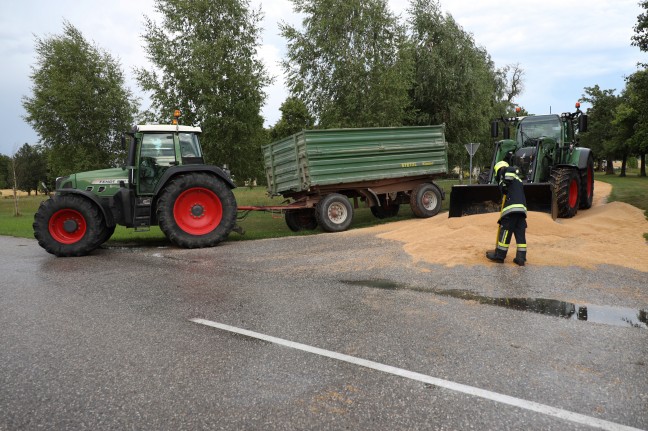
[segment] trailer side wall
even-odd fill
[[[263,147],[264,161],[269,192],[274,195],[281,194],[288,195],[292,193],[306,191],[313,187],[396,178],[405,178],[414,176],[443,174],[448,172],[447,149],[443,125],[436,126],[315,130],[309,130],[301,132]]]

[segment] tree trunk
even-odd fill
[[[20,214],[18,206],[17,183],[16,171],[15,160],[15,154],[12,158],[12,165],[13,177],[14,181],[13,184],[14,206],[14,216],[20,216]]]
[[[613,158],[609,156],[608,157],[606,161],[606,175],[614,175]]]
[[[624,154],[622,158],[622,162],[621,171],[619,176],[622,177],[626,177],[626,172],[627,158],[627,154]]]

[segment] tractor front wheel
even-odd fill
[[[552,171],[551,175],[550,182],[555,192],[556,196],[558,211],[558,217],[563,218],[570,218],[576,215],[579,207],[581,182],[580,181],[580,176],[577,170],[572,168],[557,168]]]
[[[88,199],[77,195],[56,195],[41,203],[34,217],[33,227],[34,235],[40,246],[50,253],[60,257],[81,256],[89,253],[100,245],[105,225],[102,214],[97,206]]]
[[[158,223],[161,229],[170,241],[179,247],[188,248],[198,248],[215,246],[226,238],[235,226],[236,220],[237,206],[235,198],[231,190],[221,179],[206,173],[196,173],[176,177],[167,184],[160,194],[157,206]]]

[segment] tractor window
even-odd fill
[[[540,138],[550,138],[560,143],[562,141],[561,130],[561,125],[558,116],[533,116],[527,117],[519,124],[517,139],[524,146],[535,145],[535,143],[531,143],[532,140]]]
[[[175,150],[174,143],[173,134],[166,134],[158,133],[156,134],[147,134],[143,135],[142,139],[139,163],[139,191],[144,194],[153,192],[164,171],[170,166],[176,164]]]
[[[180,133],[179,136],[180,148],[181,156],[184,160],[184,158],[197,158],[202,157],[197,135],[194,133]]]

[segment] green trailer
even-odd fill
[[[398,212],[401,204],[409,204],[416,217],[431,217],[439,213],[445,193],[433,180],[448,172],[447,145],[444,134],[444,124],[435,126],[315,130],[306,130],[262,147],[268,191],[271,196],[282,196],[289,200],[290,204],[274,207],[238,207],[239,211],[264,210],[279,210],[285,213],[286,223],[291,230],[315,229],[319,225],[327,232],[337,232],[346,230],[352,222],[354,209],[363,204],[371,208],[372,213],[379,218],[394,217]]]

